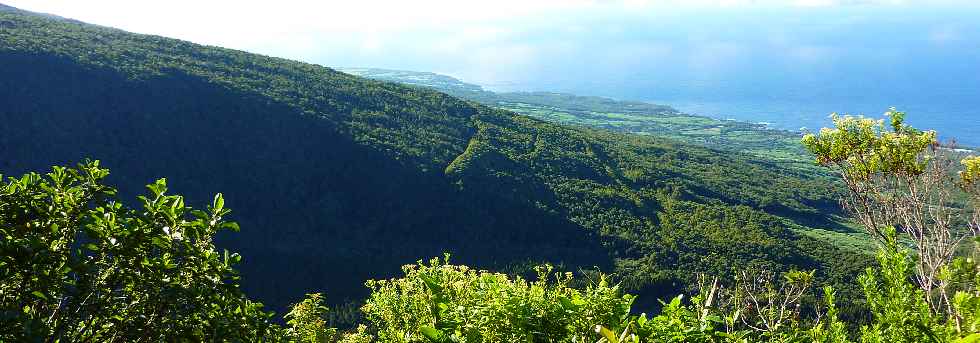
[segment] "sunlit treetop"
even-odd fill
[[[961,162],[965,169],[960,172],[960,176],[963,182],[968,186],[976,187],[980,187],[980,156],[971,156],[962,160]]]
[[[859,116],[831,114],[835,128],[824,128],[817,134],[807,134],[803,139],[804,146],[815,155],[818,163],[825,166],[838,166],[846,176],[859,180],[869,178],[879,173],[892,174],[902,176],[913,176],[923,173],[930,157],[927,153],[928,148],[938,145],[936,131],[921,131],[904,124],[905,113],[892,108],[884,114],[890,119],[887,127],[884,119],[877,120]]]

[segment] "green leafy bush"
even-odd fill
[[[550,267],[539,267],[536,281],[447,264],[446,260],[432,259],[427,263],[405,266],[403,278],[366,282],[372,293],[363,309],[366,317],[378,331],[378,340],[385,342],[549,342],[594,341],[599,337],[595,330],[596,325],[618,327],[628,315],[633,296],[621,294],[618,287],[609,285],[604,276],[583,290],[570,287],[571,274],[554,273]]]
[[[182,341],[397,342],[783,342],[850,342],[852,337],[862,342],[976,342],[980,325],[980,241],[939,268],[938,278],[951,292],[947,310],[930,307],[928,291],[917,283],[919,255],[894,227],[885,227],[876,265],[857,280],[863,291],[869,321],[843,321],[838,315],[835,291],[825,286],[822,300],[810,292],[815,272],[791,271],[780,273],[739,265],[740,275],[728,285],[717,277],[698,284],[698,294],[685,301],[682,295],[662,304],[658,314],[630,314],[635,299],[599,273],[583,287],[576,287],[572,273],[556,273],[550,266],[537,267],[535,280],[448,264],[448,257],[405,266],[401,278],[366,282],[371,294],[362,308],[366,322],[346,333],[330,327],[322,294],[310,294],[285,314],[286,329],[272,322],[273,315],[241,293],[235,265],[242,259],[236,254],[216,251],[211,237],[221,229],[237,230],[237,225],[224,220],[229,212],[220,193],[204,211],[186,207],[182,196],[168,195],[165,179],[148,185],[149,193],[138,198],[142,208],[133,210],[116,201],[116,191],[101,182],[109,174],[96,161],[73,168],[56,167],[44,176],[34,173],[0,182],[0,306],[0,341]],[[968,157],[959,183],[974,200],[979,195],[970,189],[972,171]],[[679,211],[677,205],[665,200],[669,212]]]
[[[330,342],[336,334],[336,329],[329,327],[325,318],[328,309],[324,304],[324,300],[322,294],[318,293],[309,294],[302,302],[293,305],[291,309],[285,316],[289,328],[286,333],[298,342],[310,343]]]
[[[136,341],[203,340],[216,337],[230,341],[251,341],[275,334],[275,328],[268,323],[271,313],[263,312],[261,304],[248,300],[238,287],[238,277],[234,267],[242,258],[237,254],[217,251],[212,242],[213,234],[222,229],[237,230],[237,224],[223,220],[229,212],[220,193],[206,210],[194,210],[185,206],[181,196],[167,195],[166,181],[162,179],[148,186],[150,193],[139,198],[143,208],[131,210],[115,200],[115,190],[100,183],[109,173],[96,162],[90,162],[73,169],[56,167],[46,175],[32,173],[0,182],[0,304],[2,310],[0,340],[23,341]]]

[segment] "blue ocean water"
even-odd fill
[[[532,89],[565,91],[577,94],[601,95],[621,99],[639,100],[669,105],[683,112],[717,118],[767,124],[771,128],[795,131],[803,129],[813,131],[832,125],[829,115],[833,113],[859,115],[880,118],[891,106],[908,113],[908,122],[917,128],[938,131],[943,142],[952,140],[963,146],[980,147],[980,86],[976,82],[980,74],[980,67],[972,74],[949,75],[948,83],[931,85],[911,82],[904,89],[891,82],[878,80],[868,81],[842,78],[838,81],[804,83],[795,78],[766,84],[721,79],[687,84],[684,80],[635,81],[578,87],[563,87],[557,84],[532,86],[528,84],[515,84],[496,88],[504,90]],[[771,73],[782,73],[786,71],[773,69]]]
[[[544,61],[515,74],[497,73],[492,80],[472,80],[496,90],[547,90],[668,104],[684,112],[726,119],[769,123],[773,128],[796,130],[805,127],[814,130],[831,125],[828,115],[833,112],[879,117],[892,106],[908,113],[908,121],[917,128],[937,130],[943,139],[955,139],[959,144],[980,148],[980,19],[980,11],[975,6],[968,9],[906,6],[892,8],[870,7],[847,7],[818,10],[787,9],[776,11],[722,11],[679,14],[671,17],[641,16],[631,19],[596,19],[596,31],[568,36],[562,51],[542,49],[536,58]],[[543,34],[537,46],[547,46],[553,37]],[[621,28],[612,32],[598,29],[613,24]],[[521,37],[525,41],[535,42],[535,37]]]
[[[661,74],[657,77],[615,79],[577,83],[571,80],[517,83],[493,88],[503,90],[535,90],[564,91],[577,94],[606,96],[619,99],[639,100],[669,105],[683,112],[719,118],[761,123],[766,123],[773,128],[796,131],[804,128],[815,131],[832,124],[828,117],[832,113],[863,115],[880,119],[891,106],[908,113],[908,122],[917,128],[938,131],[943,141],[954,140],[961,145],[980,148],[980,62],[962,65],[962,70],[953,70],[941,61],[920,61],[906,61],[908,65],[920,63],[936,74],[912,75],[905,68],[876,75],[837,69],[818,71],[796,69],[792,66],[771,65],[754,70],[750,75],[719,74],[714,77],[692,81],[684,75]],[[859,69],[864,62],[866,70],[872,71],[881,67],[872,61],[852,62],[849,68]]]
[[[766,124],[770,127],[794,131],[804,129],[812,132],[831,125],[828,113],[849,111],[853,114],[859,114],[882,119],[882,113],[894,103],[881,101],[875,103],[863,102],[830,104],[826,102],[780,102],[772,101],[756,102],[747,100],[712,102],[675,100],[670,102],[653,101],[659,103],[669,103],[683,112],[699,114],[717,118],[733,119]],[[963,107],[942,103],[921,102],[899,106],[900,110],[908,112],[911,117],[908,122],[917,128],[934,130],[940,133],[940,139],[947,142],[954,141],[960,146],[980,147],[980,111],[975,107]]]
[[[965,146],[980,147],[980,89],[975,82],[958,81],[951,76],[948,85],[931,85],[906,89],[897,89],[889,82],[874,82],[858,87],[843,82],[803,85],[790,80],[782,84],[767,86],[766,94],[746,94],[745,85],[730,85],[727,89],[711,93],[701,89],[675,88],[666,92],[670,97],[644,96],[638,93],[634,97],[656,103],[668,104],[684,112],[704,115],[717,118],[763,123],[777,129],[816,131],[831,124],[829,113],[860,115],[883,119],[883,113],[893,106],[908,113],[908,122],[917,128],[938,131],[943,141],[952,141]],[[958,76],[963,77],[977,77],[980,73],[979,69],[976,74]]]

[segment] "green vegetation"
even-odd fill
[[[841,186],[814,166],[802,167],[798,145],[763,153],[781,133],[715,122],[654,105],[548,93],[495,94],[469,88],[476,96],[509,98],[494,104],[574,120],[594,116],[585,126],[568,126],[462,100],[432,90],[364,79],[318,66],[111,29],[0,7],[0,148],[0,170],[25,176],[0,180],[0,341],[130,341],[469,342],[492,341],[569,342],[849,342],[978,341],[980,328],[980,266],[977,262],[980,159],[958,156],[935,142],[935,133],[917,131],[903,123],[904,113],[892,110],[890,123],[851,117],[835,117],[836,127],[804,138],[804,147],[841,177]],[[337,330],[331,319],[356,315],[330,309],[322,291],[337,303],[367,299],[359,309],[364,318]],[[95,161],[41,175],[30,172],[95,156],[115,168],[113,177]],[[749,153],[703,147],[710,140],[747,144],[759,137],[761,144]],[[435,259],[398,269],[399,264],[447,252],[469,267]],[[646,136],[593,128],[599,121],[619,123],[620,131],[650,130]],[[223,190],[241,225],[229,222],[225,196],[208,194],[212,188]],[[447,87],[468,87],[433,74],[418,78],[418,84],[438,79]],[[839,218],[838,197],[861,226]],[[138,192],[144,181],[170,177],[150,184],[146,193]],[[768,154],[795,156],[775,163]],[[278,317],[253,298],[286,315]]]
[[[636,134],[670,138],[678,141],[696,144],[716,149],[746,153],[754,160],[780,164],[786,167],[813,173],[820,173],[809,162],[809,158],[798,142],[800,135],[792,132],[768,129],[765,125],[726,120],[721,120],[682,113],[670,107],[642,102],[616,100],[605,98],[546,92],[492,92],[447,76],[430,73],[368,68],[343,68],[344,72],[375,79],[431,88],[486,105],[515,112],[539,119],[565,124],[599,128]]]
[[[0,10],[0,147],[4,147],[0,170],[15,175],[96,157],[115,171],[106,181],[120,188],[119,201],[135,201],[144,182],[168,176],[170,189],[185,196],[186,204],[210,204],[213,189],[223,191],[243,230],[240,234],[217,233],[214,244],[249,257],[241,267],[242,289],[281,314],[299,294],[327,291],[332,305],[365,299],[369,294],[361,280],[393,277],[403,263],[450,252],[459,263],[526,276],[534,265],[549,263],[564,271],[604,269],[624,290],[638,294],[636,308],[649,311],[662,306],[657,302],[689,288],[698,272],[734,279],[734,266],[747,265],[779,271],[816,269],[815,279],[839,286],[842,295],[860,292],[849,280],[872,258],[871,253],[826,240],[863,235],[838,221],[837,188],[827,177],[772,163],[747,154],[714,150],[666,138],[560,125],[464,101],[436,91],[360,78],[319,66],[90,25],[56,18]],[[575,99],[591,109],[608,100]],[[815,227],[835,235],[809,235]],[[354,317],[338,309],[328,316]]]
[[[836,128],[825,128],[817,135],[810,134],[803,138],[803,143],[817,158],[818,163],[836,170],[850,191],[841,200],[844,206],[880,244],[890,248],[894,244],[896,228],[905,234],[916,255],[914,267],[916,283],[924,294],[926,309],[934,313],[954,315],[952,296],[959,286],[950,279],[949,269],[962,247],[962,243],[980,232],[975,230],[977,209],[956,200],[980,197],[972,182],[971,158],[964,159],[962,163],[966,169],[956,177],[953,150],[939,145],[935,131],[921,131],[904,124],[905,113],[892,108],[886,115],[890,122],[859,117],[831,115]]]
[[[248,300],[237,286],[238,275],[232,267],[241,260],[239,255],[216,251],[211,237],[220,229],[237,229],[236,224],[222,221],[229,212],[220,193],[204,212],[185,207],[183,197],[168,195],[165,179],[148,186],[150,194],[140,197],[141,210],[126,208],[114,200],[115,190],[100,183],[109,172],[92,162],[76,169],[56,168],[45,176],[32,173],[0,183],[0,305],[2,309],[0,341],[39,341],[43,338],[56,338],[62,341],[162,341],[175,340],[202,341],[209,337],[221,337],[230,341],[254,341],[273,333],[262,305]]]
[[[481,342],[547,341],[559,337],[576,337],[580,340],[594,341],[600,337],[593,331],[596,325],[617,326],[629,313],[632,297],[620,294],[617,287],[611,287],[604,278],[582,290],[569,287],[572,277],[571,273],[553,275],[550,267],[541,266],[537,270],[537,281],[530,282],[518,277],[513,280],[503,274],[472,270],[465,266],[448,265],[435,258],[427,264],[409,265],[404,268],[404,278],[369,282],[367,286],[373,291],[363,309],[367,318],[377,329],[378,340],[386,342],[412,342],[425,341],[448,342],[462,341]]]
[[[857,279],[867,306],[851,319],[841,317],[837,302],[856,303],[855,299],[840,298],[833,287],[825,286],[821,296],[813,292],[817,271],[779,271],[749,263],[736,264],[737,276],[728,281],[701,273],[690,302],[677,295],[653,316],[632,314],[635,297],[624,293],[604,275],[595,272],[576,282],[571,273],[557,273],[549,266],[537,267],[534,281],[446,263],[449,258],[404,266],[402,278],[366,282],[371,295],[362,309],[366,322],[342,334],[328,324],[323,296],[315,292],[290,308],[285,327],[273,323],[260,304],[250,301],[238,287],[237,254],[216,251],[212,236],[221,229],[237,230],[239,225],[223,220],[230,213],[220,193],[203,212],[186,206],[182,196],[168,195],[165,179],[148,185],[149,194],[138,197],[142,209],[130,209],[117,200],[116,191],[102,183],[108,172],[93,161],[75,169],[56,167],[44,177],[33,172],[0,184],[0,341],[177,341],[400,342],[851,342],[852,337],[862,342],[976,342],[980,337],[980,240],[977,236],[979,206],[943,213],[933,198],[919,198],[913,188],[929,194],[951,192],[954,186],[975,203],[980,203],[976,157],[963,158],[960,173],[930,173],[948,164],[936,147],[934,132],[921,132],[902,124],[903,113],[892,110],[892,130],[872,120],[849,117],[835,119],[836,128],[803,138],[820,163],[837,169],[849,187],[849,199],[863,199],[864,208],[843,202],[862,222],[879,224],[865,227],[878,242],[877,263]],[[951,215],[963,221],[971,233],[932,219],[917,223],[906,220],[921,208],[929,208],[927,215]],[[944,255],[936,253],[965,242],[970,252]]]

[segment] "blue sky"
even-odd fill
[[[665,103],[693,113],[774,123],[778,127],[790,129],[826,125],[826,114],[836,111],[877,115],[892,105],[913,112],[912,122],[949,133],[977,146],[980,142],[980,65],[980,0],[682,0],[558,0],[550,1],[508,0],[483,1],[439,0],[388,1],[372,0],[334,1],[171,0],[167,1],[69,0],[0,0],[11,6],[78,19],[87,22],[336,67],[377,67],[445,73],[496,90],[545,90]]]
[[[753,66],[750,60],[768,63],[803,63],[819,68],[840,58],[844,49],[878,49],[882,55],[901,53],[888,47],[901,44],[918,49],[943,49],[975,43],[978,8],[974,1],[830,0],[787,0],[589,1],[573,0],[551,1],[502,0],[481,2],[467,1],[213,1],[5,0],[10,5],[138,32],[156,34],[333,66],[366,66],[437,71],[485,84],[502,85],[547,77],[559,82],[560,74],[578,73],[586,69],[612,75],[651,63],[674,64],[673,72],[688,73],[691,78]]]

